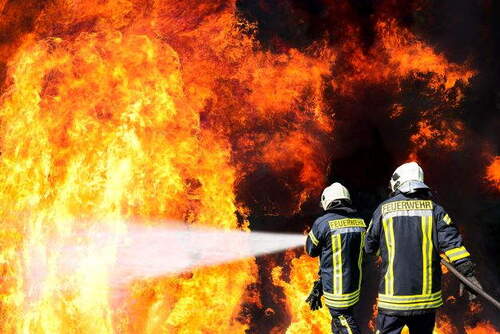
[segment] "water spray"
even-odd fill
[[[54,248],[59,254],[55,267],[59,275],[70,275],[83,268],[100,268],[109,273],[110,287],[121,288],[132,281],[179,274],[203,267],[212,266],[295,248],[305,244],[305,235],[295,234],[260,232],[247,232],[235,230],[219,230],[179,224],[174,224],[149,226],[128,224],[126,229],[121,232],[107,230],[87,231],[66,237],[63,241],[54,242]],[[35,291],[41,287],[48,270],[47,264],[33,253],[28,280],[29,288]]]

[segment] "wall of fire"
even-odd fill
[[[62,277],[54,263],[61,251],[49,240],[104,221],[119,230],[123,219],[180,219],[190,224],[209,225],[229,229],[303,232],[318,213],[318,194],[327,183],[338,179],[352,189],[355,203],[367,218],[378,202],[387,195],[386,184],[394,166],[411,158],[421,162],[436,199],[447,208],[457,222],[477,263],[480,279],[493,294],[499,295],[500,174],[499,137],[500,90],[498,85],[500,46],[499,5],[494,1],[368,0],[204,1],[132,0],[46,1],[0,0],[0,264],[0,329],[1,333],[319,333],[328,331],[330,321],[325,313],[311,313],[303,301],[316,274],[316,264],[299,250],[186,273],[180,276],[133,282],[117,299],[103,267],[84,268],[70,277]],[[500,329],[500,319],[488,305],[468,306],[454,296],[458,284],[448,277],[444,285],[448,300],[439,317],[439,333],[492,333]],[[360,313],[364,326],[372,326],[376,278],[367,274]],[[36,295],[27,283],[33,274],[33,252],[41,255],[51,269]],[[74,282],[75,289],[60,291],[63,280]],[[114,249],[98,250],[111,257]],[[371,273],[377,264],[368,264]]]

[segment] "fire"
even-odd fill
[[[404,80],[411,76],[417,78],[427,75],[431,76],[427,87],[433,92],[442,94],[442,99],[453,105],[458,105],[463,97],[459,83],[468,84],[471,78],[475,75],[475,71],[471,70],[466,66],[449,62],[444,55],[435,52],[433,48],[427,45],[408,30],[398,25],[395,20],[381,16],[376,24],[376,31],[380,37],[368,55],[363,52],[359,45],[351,41],[345,45],[346,51],[352,53],[351,61],[356,75],[332,81],[335,86],[344,92],[355,93],[351,90],[360,82],[367,83],[391,84],[391,80],[399,87]]]
[[[57,246],[47,242],[55,236],[63,236],[83,226],[92,229],[92,221],[108,222],[115,231],[123,229],[119,219],[167,217],[226,228],[238,228],[233,187],[236,176],[234,168],[229,164],[230,154],[227,143],[200,128],[197,112],[186,102],[178,57],[172,49],[146,36],[131,34],[112,33],[108,34],[83,34],[71,41],[55,38],[26,45],[11,62],[9,73],[12,83],[2,102],[2,180],[3,216],[12,222],[14,231],[27,230],[26,237],[10,247],[23,250],[26,274],[31,275],[30,268],[35,262],[32,254],[42,255],[49,265],[60,255]],[[38,296],[23,296],[22,263],[11,250],[9,260],[16,264],[12,269],[17,279],[13,288],[4,297],[8,307],[6,329],[27,329],[31,332],[62,332],[76,328],[83,332],[112,332],[115,327],[130,332],[154,333],[168,324],[169,330],[185,330],[184,323],[190,323],[196,328],[210,328],[217,320],[220,332],[242,331],[247,326],[243,323],[223,320],[237,317],[246,286],[254,280],[254,263],[250,260],[212,269],[197,270],[190,276],[159,281],[137,283],[131,293],[135,304],[128,315],[113,313],[107,296],[114,293],[108,285],[106,268],[92,267],[84,268],[74,277],[60,277],[56,268],[52,266]],[[65,280],[73,280],[79,288],[75,291],[59,291]],[[112,259],[114,248],[98,250],[102,257]],[[213,291],[220,291],[219,299],[212,296]],[[31,304],[20,303],[27,298],[32,298]]]
[[[444,55],[435,52],[434,49],[424,43],[408,30],[401,27],[392,19],[387,19],[378,21],[377,29],[381,36],[381,51],[387,53],[390,66],[386,68],[388,77],[391,71],[396,70],[397,77],[403,78],[409,75],[416,76],[427,73],[433,74],[429,86],[431,88],[438,91],[442,86],[445,90],[449,90],[455,87],[458,81],[468,83],[475,73],[467,67],[449,62]]]
[[[274,284],[283,287],[286,296],[288,296],[288,305],[291,315],[291,323],[286,332],[287,334],[302,333],[328,333],[331,331],[330,316],[326,306],[315,312],[311,312],[308,305],[304,302],[308,295],[314,281],[318,279],[317,270],[318,263],[317,259],[312,259],[306,255],[302,255],[301,257],[293,259],[291,263],[292,267],[290,282],[286,282],[281,278],[282,274],[282,267],[275,267],[273,271],[273,280]]]
[[[438,318],[435,330],[433,331],[437,334],[453,334],[457,333],[457,329],[451,324],[451,320],[445,315],[439,315]]]
[[[411,160],[417,160],[418,150],[430,144],[433,144],[448,151],[455,151],[459,149],[462,144],[463,138],[464,127],[462,123],[458,121],[448,121],[440,120],[437,125],[437,128],[432,125],[430,121],[425,119],[418,122],[417,125],[418,132],[412,135],[410,138],[414,147],[409,158]]]
[[[488,322],[484,322],[472,327],[466,327],[466,333],[469,334],[484,334],[497,333],[497,330]]]
[[[260,303],[258,297],[247,292],[247,287],[256,281],[256,267],[253,259],[196,271],[176,277],[135,282],[124,291],[116,291],[109,285],[107,265],[113,261],[115,248],[89,249],[89,254],[97,253],[105,260],[103,266],[85,266],[69,277],[62,276],[55,264],[62,252],[56,241],[79,229],[91,229],[97,224],[105,224],[118,233],[126,233],[122,220],[167,218],[228,229],[248,229],[245,207],[237,202],[234,188],[238,178],[258,164],[265,163],[298,170],[304,187],[297,189],[297,200],[290,213],[296,212],[310,193],[320,187],[327,161],[317,165],[308,163],[318,153],[308,147],[317,140],[312,133],[332,131],[332,122],[322,111],[322,76],[328,75],[331,56],[328,50],[313,57],[294,51],[281,55],[254,51],[255,41],[238,27],[234,4],[220,8],[189,4],[194,20],[205,17],[203,22],[190,21],[187,17],[176,19],[180,4],[176,2],[157,4],[149,18],[130,24],[137,8],[130,4],[97,1],[88,3],[58,2],[45,8],[38,19],[34,34],[25,35],[8,61],[5,90],[0,103],[2,122],[1,188],[3,228],[2,260],[7,277],[2,290],[2,332],[60,333],[77,331],[83,333],[142,333],[206,331],[212,333],[243,333],[250,321],[245,312],[245,303]],[[240,127],[279,127],[271,136],[266,132],[250,131],[237,135]],[[32,268],[38,263],[48,264],[48,272],[42,276]],[[269,116],[289,118],[281,124]],[[244,166],[236,162],[245,156],[250,158]],[[259,144],[263,155],[252,153]]]
[[[414,112],[419,118],[410,126],[409,155],[417,156],[422,147],[430,145],[446,150],[460,149],[465,125],[442,111],[460,105],[464,89],[476,72],[467,64],[455,64],[394,20],[378,12],[374,17],[376,38],[370,50],[363,50],[355,24],[345,24],[351,36],[333,47],[324,35],[306,49],[284,48],[277,52],[266,49],[255,36],[256,26],[239,16],[236,0],[195,1],[56,1],[47,2],[1,1],[0,40],[0,203],[2,222],[0,230],[0,260],[3,280],[0,286],[0,333],[243,333],[255,326],[251,309],[262,310],[267,317],[280,313],[266,305],[257,287],[261,278],[255,258],[173,276],[137,281],[118,290],[109,282],[109,269],[116,257],[116,245],[87,249],[89,261],[71,275],[63,275],[56,263],[64,251],[61,241],[79,230],[92,230],[103,226],[119,235],[127,234],[125,220],[139,224],[166,219],[226,229],[249,230],[252,200],[247,198],[242,185],[249,174],[270,171],[279,177],[284,189],[282,202],[258,203],[264,215],[290,217],[301,212],[306,201],[317,197],[326,182],[337,127],[332,99],[337,96],[354,97],[362,85],[382,86],[393,100],[387,117],[396,122]],[[304,301],[317,274],[317,261],[289,252],[285,264],[272,269],[272,283],[287,296],[275,301],[289,317],[273,328],[272,333],[321,333],[330,331],[329,311],[311,312]],[[422,80],[426,93],[444,107],[412,110],[397,98],[406,80]],[[498,187],[498,156],[487,171],[487,179]],[[485,323],[469,331],[475,333],[491,324]],[[446,334],[444,323],[437,329]],[[90,259],[102,259],[98,266]]]
[[[489,165],[486,170],[486,179],[495,187],[499,190],[500,190],[500,156],[495,156]]]

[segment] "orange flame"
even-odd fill
[[[71,41],[55,38],[25,45],[12,61],[8,73],[12,83],[2,102],[2,198],[2,216],[13,224],[16,231],[27,231],[23,246],[26,271],[34,264],[31,252],[42,254],[49,265],[59,257],[58,248],[46,243],[52,235],[66,235],[85,224],[92,229],[92,221],[109,224],[116,232],[124,228],[119,220],[137,217],[167,217],[228,228],[237,228],[234,192],[235,170],[229,163],[230,153],[227,143],[199,127],[198,113],[186,101],[178,57],[172,49],[146,36],[133,34],[110,33],[106,34],[82,34]],[[82,332],[111,332],[115,327],[132,332],[155,333],[167,326],[172,332],[181,330],[187,322],[199,329],[212,328],[213,322],[237,317],[246,286],[254,280],[254,263],[249,260],[213,269],[196,270],[189,278],[166,279],[158,282],[141,282],[138,296],[133,288],[134,302],[143,307],[134,306],[128,316],[113,314],[107,297],[114,292],[109,290],[106,269],[98,267],[83,268],[73,277],[63,277],[51,266],[40,295],[27,305],[22,290],[21,260],[11,251],[5,255],[17,268],[15,287],[4,294],[6,331],[22,329],[31,332],[63,332],[76,329]],[[245,330],[246,324],[239,322],[223,321],[217,328],[222,333]],[[79,288],[75,291],[62,292],[57,288],[72,279]],[[103,258],[113,258],[114,248],[98,250]],[[223,298],[212,298],[213,291],[226,291]],[[10,246],[17,250],[22,244]],[[126,324],[134,317],[136,322]]]
[[[234,189],[237,179],[251,170],[252,164],[267,163],[278,169],[297,165],[303,187],[297,197],[295,212],[307,197],[321,185],[326,165],[310,163],[316,151],[307,148],[317,139],[303,131],[304,124],[321,132],[332,131],[331,120],[322,113],[322,76],[328,73],[331,55],[328,50],[313,57],[294,51],[280,55],[254,50],[256,42],[239,27],[234,3],[220,7],[216,4],[165,2],[146,9],[128,2],[91,1],[84,3],[57,1],[44,8],[37,21],[35,32],[23,37],[8,61],[6,89],[0,102],[2,149],[0,191],[3,222],[1,256],[8,279],[2,286],[2,333],[61,333],[77,331],[83,333],[181,333],[199,331],[214,333],[243,333],[248,327],[249,320],[244,310],[245,303],[259,303],[259,297],[246,290],[256,279],[256,267],[253,259],[197,271],[176,277],[136,282],[116,297],[108,282],[107,263],[112,263],[116,247],[89,250],[107,260],[102,266],[82,267],[73,276],[63,276],[54,264],[60,255],[59,245],[48,242],[83,228],[91,229],[97,224],[105,224],[118,233],[125,233],[123,219],[172,218],[190,223],[249,230],[244,219],[247,209],[237,204]],[[38,261],[48,264],[48,272],[38,292],[27,291],[24,277],[34,275],[33,267]],[[237,135],[238,128],[255,126],[272,127],[277,125],[282,129],[270,137],[266,132]],[[250,156],[244,167],[233,160],[237,154]],[[275,124],[272,114],[287,117],[291,123]],[[132,21],[141,11],[151,9],[147,19]],[[258,145],[263,154],[246,154]],[[68,281],[77,288],[60,290]],[[188,7],[191,17],[184,16]]]
[[[483,334],[498,333],[496,329],[488,322],[482,322],[473,327],[466,327],[465,329],[467,334]]]
[[[321,308],[319,311],[313,312],[309,309],[309,305],[304,302],[308,295],[314,281],[317,280],[317,268],[318,264],[317,259],[313,259],[306,255],[302,255],[301,257],[293,259],[291,263],[292,267],[290,282],[286,282],[281,279],[281,267],[275,267],[273,271],[273,280],[274,284],[283,287],[288,300],[288,305],[290,309],[291,319],[291,323],[286,332],[287,334],[302,333],[327,333],[331,331],[330,319],[330,315],[326,307]]]
[[[486,170],[486,180],[487,180],[498,190],[500,190],[500,156],[495,156],[489,165]]]
[[[418,151],[431,143],[441,148],[444,148],[448,151],[455,151],[459,149],[462,144],[464,127],[460,121],[450,121],[440,120],[437,124],[438,128],[434,127],[429,120],[424,119],[417,123],[418,132],[412,135],[410,139],[413,145],[413,149],[410,153],[409,160],[417,160]]]
[[[320,40],[304,52],[292,48],[279,54],[264,50],[251,33],[255,27],[239,18],[235,1],[67,1],[57,0],[23,9],[23,1],[0,1],[0,31],[13,31],[0,45],[0,65],[6,62],[5,83],[0,89],[0,207],[2,219],[0,230],[0,256],[3,281],[0,287],[0,333],[244,333],[250,326],[248,303],[273,314],[252,286],[259,280],[254,259],[198,270],[173,277],[136,281],[122,291],[114,291],[109,284],[108,265],[114,261],[116,246],[88,250],[89,254],[100,254],[102,265],[84,265],[74,274],[62,275],[55,264],[63,251],[57,241],[79,230],[105,225],[118,234],[127,232],[123,220],[147,221],[166,218],[227,229],[249,230],[248,208],[237,200],[236,189],[241,180],[264,164],[276,172],[293,171],[295,179],[290,208],[269,208],[267,213],[289,215],[299,212],[303,203],[323,187],[330,158],[326,154],[335,127],[331,109],[325,105],[325,86],[351,96],[362,83],[389,84],[397,91],[405,78],[429,75],[428,86],[446,105],[457,106],[462,98],[461,87],[468,84],[474,73],[467,65],[453,64],[392,19],[380,17],[376,23],[377,41],[370,54],[363,51],[354,37],[337,49]],[[272,269],[273,284],[285,290],[286,299],[280,301],[292,320],[271,330],[275,333],[321,333],[330,331],[330,319],[327,310],[311,313],[304,301],[317,272],[317,261],[290,253],[290,280],[284,278],[282,266]],[[424,110],[411,139],[415,146],[412,155],[429,143],[453,150],[460,146],[463,126],[460,122],[439,120],[438,110]],[[349,53],[354,73],[331,73],[340,52]],[[28,283],[39,276],[34,265],[41,261],[49,269],[36,290]],[[409,111],[396,103],[390,116],[396,119]],[[498,184],[498,174],[489,170],[487,179]],[[29,13],[29,29],[23,26]],[[355,36],[356,28],[345,26]]]

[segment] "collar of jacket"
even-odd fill
[[[351,207],[345,206],[336,206],[338,207],[331,208],[325,211],[328,213],[356,213],[357,211],[357,210]]]
[[[389,197],[391,198],[401,194],[402,195],[406,197],[413,198],[428,199],[432,198],[432,194],[430,189],[428,188],[418,188],[420,189],[415,189],[409,192],[404,192],[400,190],[399,189],[392,193],[391,193]]]

